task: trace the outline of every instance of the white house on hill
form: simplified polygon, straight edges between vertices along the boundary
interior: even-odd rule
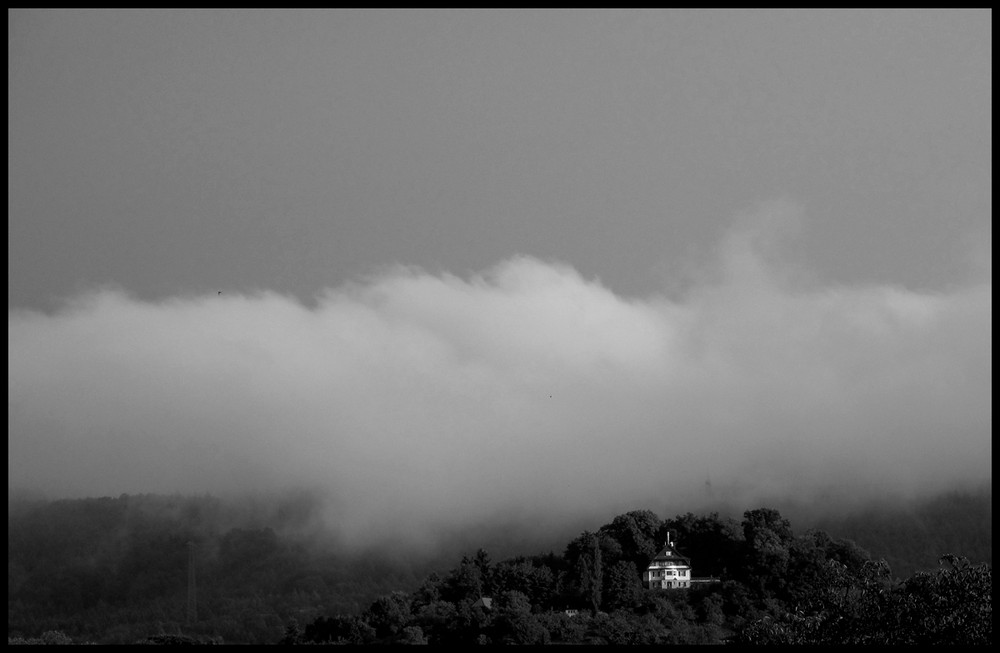
[[[665,545],[651,561],[643,574],[643,585],[650,589],[689,588],[691,583],[691,567],[690,560],[676,551],[674,542],[668,540]]]
[[[699,585],[719,582],[719,578],[709,577],[696,578],[692,576],[692,569],[690,559],[678,552],[676,548],[676,539],[673,531],[669,531],[667,543],[650,562],[647,568],[643,573],[643,586],[649,589],[668,589],[689,588],[695,585]]]

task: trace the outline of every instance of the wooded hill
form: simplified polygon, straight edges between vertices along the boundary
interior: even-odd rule
[[[825,529],[809,528],[798,534],[776,509],[760,508],[733,518],[714,513],[662,519],[649,510],[629,511],[547,553],[528,552],[494,561],[485,547],[451,559],[339,551],[303,529],[308,508],[291,501],[269,505],[225,502],[216,498],[145,495],[59,501],[9,500],[8,636],[12,644],[55,632],[76,642],[131,643],[155,636],[246,643],[350,642],[355,643],[500,643],[504,642],[677,643],[832,641],[832,637],[954,639],[954,613],[962,615],[963,636],[991,640],[991,499],[989,493],[959,493],[893,510],[883,508],[829,521]],[[640,573],[663,542],[667,529],[677,532],[679,549],[692,560],[695,576],[717,576],[721,582],[692,590],[643,590]],[[188,542],[196,542],[197,614],[188,619]],[[898,631],[878,631],[888,614],[894,615]],[[919,614],[933,632],[915,631],[911,622]],[[948,613],[925,615],[931,600]],[[939,557],[955,556],[938,568]]]

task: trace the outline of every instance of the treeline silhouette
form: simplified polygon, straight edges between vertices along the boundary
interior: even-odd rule
[[[346,554],[309,530],[310,510],[307,497],[271,504],[226,502],[214,497],[141,495],[58,501],[9,499],[8,643],[66,640],[105,643],[571,643],[647,644],[660,643],[991,643],[991,544],[989,495],[950,494],[899,514],[886,508],[830,523],[830,531],[811,528],[798,535],[778,510],[763,508],[744,512],[739,520],[713,513],[662,519],[649,510],[627,512],[593,531],[585,531],[554,552],[493,559],[485,548],[462,556],[456,567],[399,549]],[[641,572],[666,540],[668,530],[676,534],[679,550],[692,560],[695,576],[713,576],[719,581],[686,590],[648,590],[641,587]],[[196,542],[197,615],[188,619],[188,542]],[[899,574],[892,564],[927,570],[927,550],[945,546],[932,555],[945,558],[938,570]],[[871,553],[856,543],[867,539],[880,545]]]

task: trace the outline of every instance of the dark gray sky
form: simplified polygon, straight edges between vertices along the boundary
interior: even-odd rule
[[[359,534],[382,523],[455,519],[537,503],[538,494],[567,512],[579,505],[633,508],[636,497],[678,496],[702,485],[706,475],[746,496],[768,491],[908,492],[991,476],[992,13],[985,10],[887,11],[111,11],[9,10],[8,144],[9,472],[12,484],[34,484],[65,494],[206,490],[309,482],[334,491],[344,526]]]
[[[9,11],[9,307],[42,307],[95,284],[115,283],[144,299],[215,290],[273,290],[310,300],[325,288],[393,263],[465,275],[518,253],[563,261],[623,294],[658,292],[717,241],[734,215],[782,197],[801,205],[807,221],[795,251],[826,280],[879,281],[932,289],[967,278],[969,252],[991,234],[991,12],[975,11],[39,11]]]

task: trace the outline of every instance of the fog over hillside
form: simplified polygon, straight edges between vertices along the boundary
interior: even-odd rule
[[[790,202],[776,202],[737,219],[706,265],[690,267],[682,283],[645,297],[622,296],[563,262],[516,256],[472,274],[398,267],[325,290],[310,306],[276,292],[221,293],[142,302],[113,287],[75,295],[54,312],[14,309],[8,315],[9,485],[67,497],[142,493],[257,493],[304,488],[318,494],[325,525],[351,544],[381,539],[432,546],[450,530],[493,521],[556,530],[639,507],[664,515],[722,504],[752,506],[764,499],[816,500],[826,507],[878,497],[914,497],[991,482],[991,284],[989,259],[970,255],[968,282],[945,289],[921,290],[889,285],[823,285],[793,256],[796,237],[809,218]]]

